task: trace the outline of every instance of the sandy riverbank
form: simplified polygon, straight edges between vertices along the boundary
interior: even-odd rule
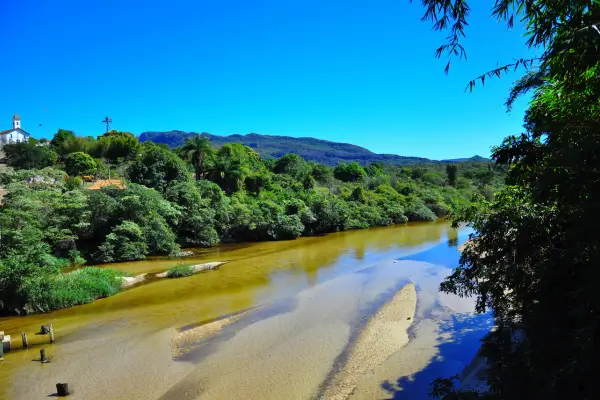
[[[171,339],[176,333],[174,329],[166,329],[158,332],[139,334],[128,334],[115,326],[100,329],[96,335],[90,332],[79,340],[47,347],[47,352],[51,360],[50,364],[41,364],[32,362],[15,373],[12,380],[13,384],[8,399],[44,399],[56,393],[56,383],[63,382],[69,383],[72,393],[69,399],[93,400],[108,399],[157,399],[175,383],[188,373],[192,367],[190,364],[174,362],[172,358],[170,345]],[[39,358],[39,349],[30,349],[31,359]]]
[[[408,343],[409,339],[407,331],[413,320],[416,309],[417,294],[413,283],[409,283],[399,291],[371,317],[360,333],[358,338],[350,351],[342,369],[335,377],[324,392],[322,398],[329,400],[344,400],[353,392],[359,379],[365,374],[380,364],[393,354],[398,351]]]
[[[238,321],[249,314],[259,309],[260,308],[255,308],[205,324],[178,332],[172,337],[171,343],[171,347],[173,358],[176,359],[191,352],[201,343],[207,339],[219,333],[226,327]]]
[[[13,376],[9,399],[41,399],[53,394],[56,382],[68,382],[74,391],[73,399],[227,399],[231,398],[260,399],[306,399],[385,398],[381,394],[382,382],[416,374],[440,355],[440,322],[436,320],[435,309],[459,310],[458,305],[440,298],[436,287],[449,270],[425,262],[411,261],[379,260],[376,265],[320,283],[290,297],[222,319],[180,331],[173,328],[151,331],[131,320],[116,320],[81,330],[65,341],[47,348],[53,363],[44,365],[33,363],[20,368]],[[32,360],[38,353],[38,349],[30,351]]]

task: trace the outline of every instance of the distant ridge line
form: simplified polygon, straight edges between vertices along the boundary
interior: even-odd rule
[[[421,157],[402,156],[394,154],[378,154],[360,146],[310,137],[295,137],[275,135],[264,135],[255,133],[241,134],[234,134],[227,136],[214,135],[206,132],[201,132],[199,134],[208,137],[216,148],[228,143],[240,143],[252,148],[265,158],[278,158],[289,153],[298,154],[308,161],[319,162],[331,166],[344,162],[348,163],[354,161],[364,165],[376,162],[392,165],[404,165],[428,163],[448,163],[472,161],[477,162],[487,162],[491,160],[478,156],[470,158],[451,159],[439,161]],[[140,142],[150,141],[167,145],[172,148],[183,145],[186,139],[198,134],[198,132],[188,132],[177,130],[169,131],[149,131],[141,133],[139,137]]]

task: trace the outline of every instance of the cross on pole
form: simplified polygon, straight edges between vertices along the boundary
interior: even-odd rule
[[[106,116],[104,120],[101,122],[104,124],[106,124],[106,130],[107,134],[109,132],[110,124],[112,123],[112,119],[108,116]]]

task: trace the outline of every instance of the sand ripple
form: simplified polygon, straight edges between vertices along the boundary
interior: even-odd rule
[[[408,343],[409,339],[407,331],[415,315],[417,294],[414,284],[410,283],[405,286],[399,291],[382,307],[371,317],[359,335],[350,352],[347,360],[343,368],[334,378],[328,386],[320,398],[330,400],[346,399],[352,392],[356,386],[360,377],[381,363]]]

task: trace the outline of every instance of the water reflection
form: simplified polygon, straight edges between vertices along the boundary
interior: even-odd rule
[[[232,261],[219,270],[200,274],[184,279],[169,279],[161,280],[126,291],[118,295],[89,304],[47,314],[22,317],[0,318],[1,329],[8,332],[31,331],[43,323],[52,323],[61,328],[63,338],[89,324],[100,324],[117,319],[130,322],[131,327],[154,329],[196,323],[233,313],[297,293],[306,288],[384,259],[397,258],[429,248],[451,238],[459,239],[447,222],[433,222],[337,233],[319,237],[301,238],[294,241],[235,244],[196,250],[194,256],[186,259],[170,258],[157,258],[144,261],[115,264],[109,266],[132,274],[161,272],[184,261],[191,264],[225,259]]]
[[[455,248],[457,248],[459,243],[459,241],[458,237],[449,237],[447,243],[448,243],[448,247]]]
[[[306,338],[319,345],[323,340],[319,332],[328,323],[341,332],[330,335],[342,349],[347,340],[349,323],[363,316],[359,311],[370,308],[368,300],[397,289],[401,279],[411,279],[422,289],[435,293],[445,269],[425,269],[417,262],[410,268],[402,263],[382,262],[397,259],[421,260],[452,268],[459,254],[455,246],[466,237],[466,230],[454,231],[447,222],[433,222],[337,233],[319,237],[303,238],[294,241],[235,244],[194,250],[194,256],[187,258],[155,258],[141,262],[113,264],[108,266],[133,274],[161,272],[182,262],[192,264],[222,260],[231,261],[218,270],[199,274],[187,278],[158,280],[93,303],[47,314],[20,317],[0,318],[1,329],[12,335],[21,331],[36,332],[41,324],[53,323],[60,342],[55,351],[74,347],[90,338],[113,337],[119,343],[136,343],[161,329],[194,325],[303,293],[302,301],[304,320],[288,315],[289,325],[277,325],[274,329],[291,328],[279,337],[292,347],[299,331],[306,331],[306,325],[312,324],[315,334]],[[13,352],[6,358],[0,371],[0,388],[6,387],[10,372],[31,364],[31,356],[24,352]],[[303,364],[280,354],[283,365],[291,364],[287,368],[313,368],[312,364]],[[238,360],[240,352],[248,349],[245,345],[231,352],[231,360]],[[270,343],[262,343],[262,332],[255,341],[271,351]],[[329,363],[316,363],[326,374]],[[424,307],[428,300],[423,295],[419,300]],[[384,265],[368,272],[364,268]],[[331,347],[331,357],[335,357],[337,350]],[[351,274],[364,269],[366,274]],[[33,337],[31,341],[46,339]],[[225,364],[227,371],[232,365]],[[301,341],[297,345],[307,345]]]

